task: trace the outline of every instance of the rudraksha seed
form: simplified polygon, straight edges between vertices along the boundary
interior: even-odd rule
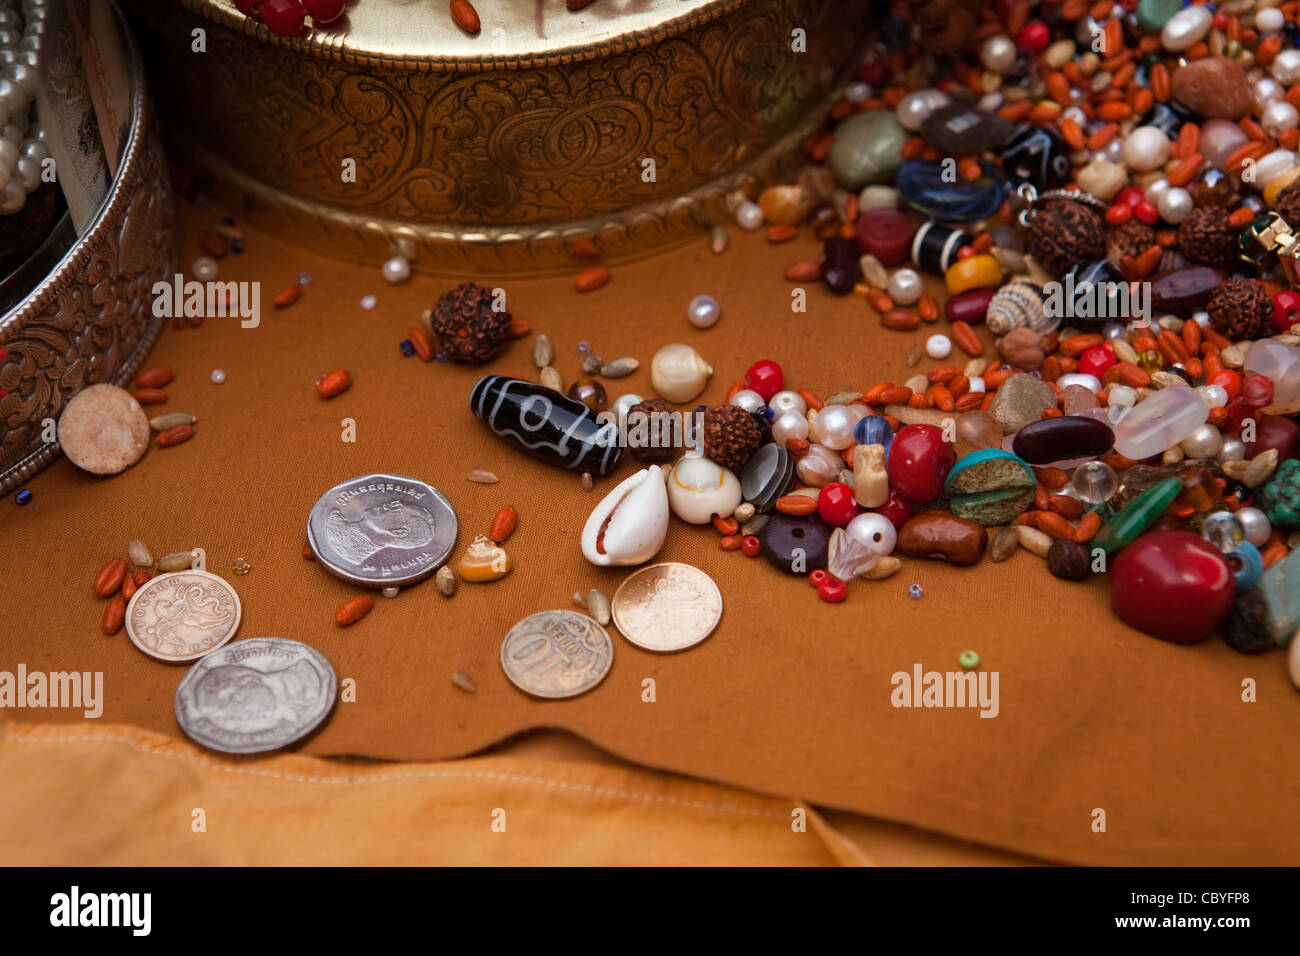
[[[1121,255],[1136,259],[1157,242],[1155,229],[1137,219],[1130,219],[1124,223],[1109,230],[1107,239],[1109,247],[1118,251]]]
[[[735,470],[742,468],[760,444],[761,435],[749,412],[735,405],[719,405],[707,408],[704,413],[703,442],[705,455],[720,465]]]
[[[1218,267],[1230,264],[1239,254],[1237,231],[1230,226],[1228,211],[1215,207],[1198,207],[1181,223],[1178,233],[1178,245],[1186,259],[1195,264]]]
[[[667,463],[673,456],[675,446],[683,441],[680,414],[671,408],[661,399],[651,398],[631,406],[628,410],[626,418],[627,446],[632,455],[640,461],[652,464]]]
[[[430,329],[442,351],[452,360],[468,364],[482,364],[491,360],[500,352],[507,337],[512,319],[508,311],[493,311],[494,297],[492,291],[468,281],[443,294],[432,309]]]
[[[1285,221],[1294,229],[1300,230],[1300,180],[1292,183],[1280,191],[1273,205],[1273,210],[1282,216]]]
[[[1056,276],[1063,276],[1071,267],[1080,262],[1101,260],[1106,256],[1105,232],[1101,218],[1091,208],[1071,200],[1058,200],[1048,204],[1031,214],[1025,238],[1026,247],[1041,267]]]
[[[1259,280],[1244,278],[1229,278],[1210,295],[1207,308],[1213,328],[1220,333],[1236,340],[1256,338],[1268,325],[1272,312],[1272,301],[1264,285]]]
[[[975,35],[980,7],[980,0],[909,0],[907,19],[919,27],[921,44],[932,56],[944,56],[958,52],[969,45]]]
[[[1268,612],[1266,599],[1257,587],[1240,593],[1220,630],[1226,642],[1235,650],[1244,654],[1257,654],[1278,647],[1270,633],[1267,623]]]

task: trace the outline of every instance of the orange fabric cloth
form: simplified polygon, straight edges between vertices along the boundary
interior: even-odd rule
[[[423,277],[389,288],[375,271],[320,258],[250,227],[244,255],[221,260],[221,279],[263,282],[261,325],[244,330],[235,319],[208,319],[200,329],[166,330],[149,363],[176,367],[167,409],[197,414],[196,437],[176,448],[156,449],[120,477],[97,479],[61,460],[32,482],[33,504],[7,511],[0,543],[0,609],[7,624],[0,669],[104,671],[104,721],[178,738],[171,701],[184,669],[147,659],[123,636],[104,638],[90,581],[101,565],[139,537],[157,554],[201,545],[244,604],[240,637],[274,635],[302,639],[321,650],[358,691],[302,749],[304,753],[432,762],[472,753],[532,727],[560,727],[634,763],[907,824],[1050,860],[1115,864],[1300,863],[1300,829],[1294,826],[1300,703],[1280,654],[1240,657],[1217,640],[1195,647],[1172,646],[1134,633],[1110,614],[1104,580],[1076,584],[1052,578],[1032,553],[967,569],[910,559],[890,581],[853,583],[844,605],[821,603],[806,582],[718,548],[716,531],[674,523],[659,559],[694,563],[718,581],[726,609],[716,634],[697,648],[667,657],[638,650],[616,634],[614,668],[600,688],[576,700],[543,703],[517,693],[500,672],[499,643],[516,620],[598,585],[611,595],[626,572],[589,566],[577,540],[589,511],[633,463],[585,494],[577,476],[533,461],[491,435],[466,409],[470,387],[483,371],[532,376],[531,340],[513,342],[486,371],[401,358],[396,344],[452,279]],[[701,402],[719,402],[752,360],[767,356],[783,364],[788,383],[826,394],[904,379],[939,363],[906,364],[907,353],[945,323],[913,333],[887,332],[864,302],[809,285],[807,313],[792,313],[784,265],[819,253],[811,239],[778,246],[733,230],[731,250],[714,258],[702,243],[615,268],[611,284],[580,296],[567,277],[502,281],[512,313],[551,337],[565,378],[579,377],[579,340],[606,358],[635,356],[643,369],[607,388],[650,396],[649,362],[657,347],[675,340],[694,344],[716,370]],[[377,603],[368,618],[346,631],[333,624],[333,609],[358,591],[300,556],[309,508],[334,483],[374,470],[413,475],[441,488],[459,512],[461,550],[504,503],[519,509],[519,529],[507,544],[516,568],[500,583],[468,585],[449,601],[429,582]],[[1000,713],[984,720],[974,710],[894,708],[892,673],[950,669],[967,647],[1000,676]],[[685,320],[686,302],[705,290],[720,300],[724,317],[713,330],[695,330]],[[182,262],[197,256],[196,237],[225,211],[184,208]],[[327,403],[312,388],[317,376],[340,365],[352,371],[353,388]],[[295,306],[274,312],[270,299],[304,270],[316,280]],[[78,710],[11,713],[13,720],[84,723]],[[467,695],[449,683],[456,669],[472,675],[479,692]],[[500,484],[471,484],[464,476],[474,467],[494,470]],[[1244,678],[1257,682],[1257,703],[1241,701]],[[646,677],[656,679],[656,703],[641,700]],[[341,441],[346,419],[356,423],[356,443]],[[236,578],[230,564],[242,556],[252,573]],[[1097,808],[1106,811],[1106,833],[1092,831]],[[367,292],[380,300],[374,312],[358,306]],[[214,367],[228,374],[220,387],[208,381]],[[925,587],[922,600],[906,597],[912,582]]]

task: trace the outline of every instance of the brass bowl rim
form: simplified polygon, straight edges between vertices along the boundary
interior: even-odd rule
[[[432,53],[417,56],[386,53],[349,46],[346,36],[315,29],[307,38],[279,36],[262,23],[233,9],[218,5],[212,0],[179,0],[180,5],[190,11],[260,42],[336,62],[401,69],[419,72],[482,72],[505,69],[533,69],[600,59],[611,55],[642,48],[714,21],[747,5],[751,0],[709,0],[708,6],[693,9],[659,22],[654,27],[633,29],[589,43],[552,48],[539,55],[507,55],[449,56]]]

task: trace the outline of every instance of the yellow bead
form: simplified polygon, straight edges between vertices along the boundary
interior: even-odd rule
[[[485,536],[479,535],[467,549],[457,566],[457,570],[461,578],[467,582],[478,583],[499,580],[511,571],[511,561],[505,550]]]
[[[995,287],[1001,283],[1002,275],[1000,266],[996,258],[988,254],[978,254],[960,260],[950,267],[944,275],[948,295],[956,295],[971,289]]]
[[[1138,364],[1141,369],[1149,374],[1159,371],[1163,368],[1163,359],[1159,351],[1152,349],[1148,349],[1139,354]]]
[[[1289,170],[1269,180],[1264,189],[1263,194],[1264,201],[1270,206],[1275,205],[1279,193],[1285,188],[1300,178],[1300,166],[1295,166]]]

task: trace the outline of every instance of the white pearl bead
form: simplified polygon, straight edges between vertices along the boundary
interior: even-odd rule
[[[889,278],[887,285],[887,291],[891,299],[899,306],[909,306],[915,304],[921,297],[923,290],[923,286],[921,278],[917,272],[909,268],[899,268]]]
[[[872,89],[870,85],[864,82],[856,81],[846,85],[844,94],[846,99],[852,103],[857,103],[862,102],[870,98],[872,94]]]
[[[1244,527],[1247,541],[1259,548],[1264,547],[1267,543],[1272,530],[1271,523],[1266,514],[1258,508],[1248,506],[1235,511],[1236,516],[1242,523]]]
[[[1192,195],[1185,189],[1178,187],[1169,187],[1158,197],[1157,208],[1160,215],[1167,223],[1176,224],[1183,222],[1192,212],[1195,204]]]
[[[1277,136],[1283,131],[1296,128],[1300,121],[1300,112],[1290,102],[1282,101],[1269,103],[1261,113],[1260,124],[1270,136]]]
[[[808,438],[809,430],[808,421],[802,412],[790,411],[779,415],[772,423],[771,429],[774,442],[783,445],[791,438],[800,439]]]
[[[748,389],[742,389],[733,396],[729,404],[742,408],[751,413],[756,412],[763,408],[765,403],[762,397],[758,392]]]
[[[363,310],[370,311],[376,307],[377,303],[377,297],[373,295],[364,295],[360,301],[360,305]]]
[[[720,307],[716,300],[711,295],[701,294],[694,297],[688,305],[687,314],[688,320],[695,328],[706,329],[713,327],[720,319]]]
[[[1212,425],[1203,424],[1179,444],[1188,458],[1213,458],[1218,454],[1222,446],[1223,439],[1219,430]]]
[[[1270,77],[1262,77],[1252,85],[1252,98],[1254,110],[1258,115],[1270,103],[1285,100],[1286,88]]]
[[[891,522],[883,515],[875,513],[866,513],[855,516],[845,527],[845,533],[851,540],[880,555],[888,555],[894,551],[896,544],[896,530]]]
[[[211,382],[218,385],[223,384],[226,380],[226,374],[223,370],[218,368],[213,370],[210,375]]]
[[[1292,48],[1283,50],[1277,54],[1272,64],[1272,75],[1277,81],[1285,86],[1290,86],[1300,79],[1300,50]]]
[[[1164,24],[1160,35],[1162,43],[1166,50],[1178,52],[1189,49],[1202,39],[1212,26],[1213,14],[1203,6],[1192,6],[1180,10]]]
[[[1056,384],[1063,389],[1073,385],[1079,385],[1087,388],[1095,394],[1102,389],[1101,381],[1091,374],[1074,372],[1061,375],[1058,379]]]
[[[1293,168],[1296,164],[1296,155],[1293,151],[1284,149],[1277,149],[1265,155],[1256,162],[1254,184],[1261,189],[1273,178]]]
[[[1280,9],[1273,7],[1256,11],[1255,24],[1257,30],[1263,33],[1273,33],[1281,31],[1284,27],[1285,19]]]
[[[750,201],[744,201],[737,209],[735,215],[737,224],[747,231],[755,231],[761,228],[765,218],[761,208],[757,203]]]
[[[41,167],[37,162],[26,156],[22,156],[16,165],[15,173],[23,185],[26,192],[31,193],[41,185]]]
[[[1144,198],[1151,203],[1156,203],[1162,194],[1170,188],[1170,184],[1166,178],[1161,177],[1147,186],[1144,192]]]
[[[382,266],[382,276],[390,284],[400,284],[410,279],[412,270],[409,261],[400,255],[395,255],[384,262]]]
[[[1244,444],[1238,439],[1229,437],[1225,437],[1222,441],[1221,447],[1216,457],[1219,462],[1222,463],[1232,460],[1244,460],[1246,452]]]
[[[928,356],[933,359],[940,360],[946,358],[951,354],[952,346],[951,340],[947,336],[940,334],[934,334],[927,339],[925,349]]]
[[[11,215],[23,207],[26,197],[26,192],[20,180],[12,179],[7,182],[0,194],[0,214]]]
[[[777,417],[788,412],[794,412],[802,416],[806,414],[807,407],[806,401],[795,390],[784,390],[775,394],[768,403],[769,407],[773,409]]]
[[[904,96],[896,109],[896,116],[900,124],[906,129],[913,132],[919,131],[925,120],[939,107],[947,105],[950,101],[948,96],[936,89],[926,89],[913,92]]]
[[[1170,153],[1170,143],[1165,133],[1156,126],[1141,126],[1131,131],[1123,143],[1122,154],[1125,164],[1134,170],[1141,172],[1157,169],[1168,160]]]
[[[197,280],[206,282],[216,279],[219,271],[217,262],[210,257],[202,256],[196,259],[192,266],[192,273]]]
[[[1229,400],[1229,395],[1224,387],[1217,385],[1203,385],[1196,389],[1205,401],[1208,407],[1213,408],[1226,406]]]
[[[833,451],[819,444],[812,444],[807,454],[800,458],[796,465],[796,473],[800,481],[810,486],[821,487],[836,480],[844,465],[843,460]]]
[[[844,405],[827,405],[817,415],[812,429],[816,441],[829,448],[837,451],[846,449],[855,443],[854,434],[859,417]]]
[[[990,71],[1001,74],[1005,74],[1011,71],[1015,64],[1017,56],[1016,44],[1008,37],[1003,35],[995,35],[987,39],[982,46],[980,52],[980,59],[985,68]]]

